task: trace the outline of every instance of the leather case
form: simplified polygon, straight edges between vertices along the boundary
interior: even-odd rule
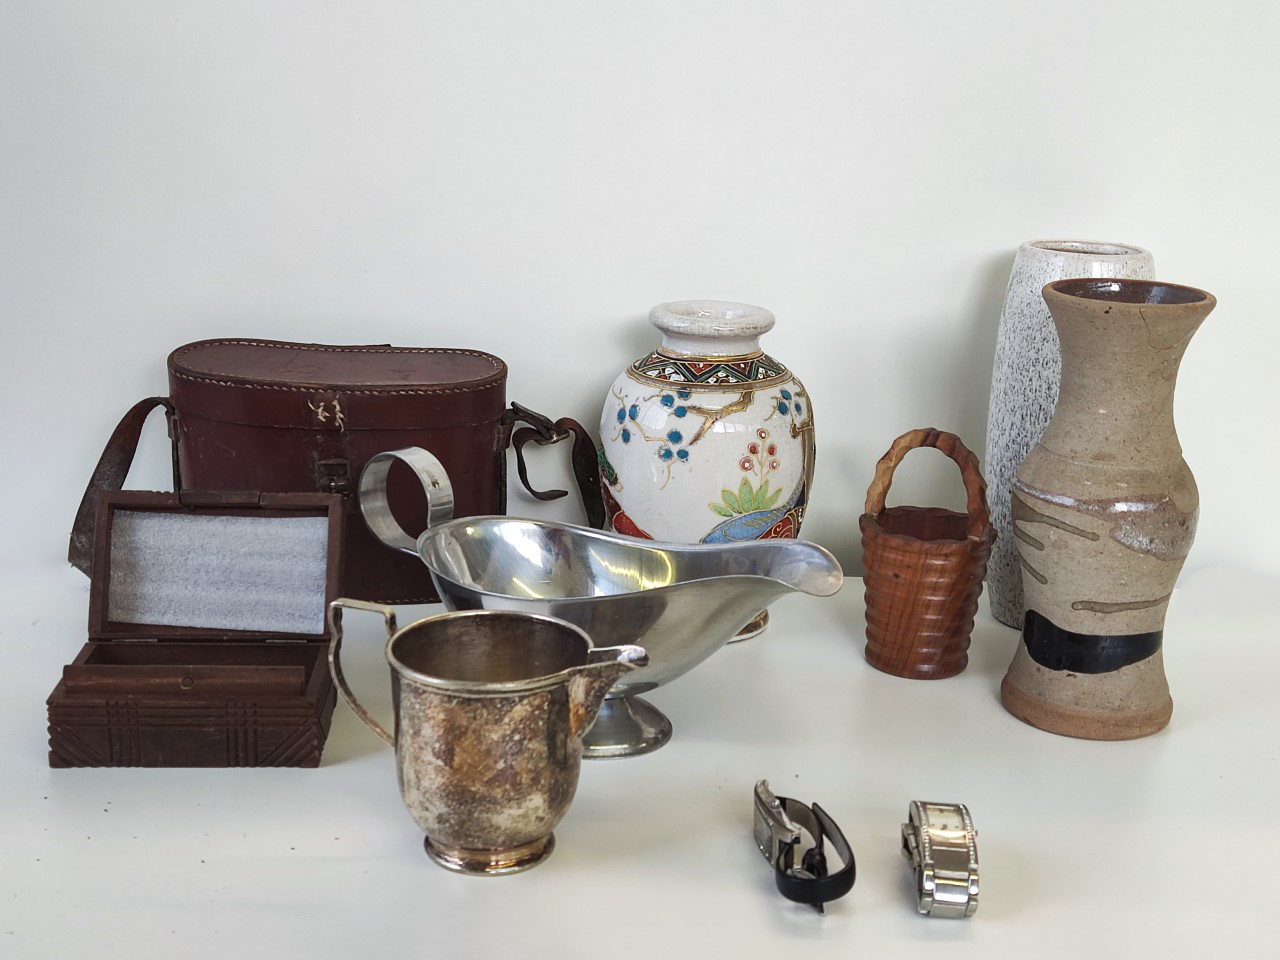
[[[376,453],[411,446],[427,448],[443,463],[454,486],[456,516],[503,514],[506,509],[506,446],[514,439],[522,482],[541,500],[565,495],[565,491],[538,492],[529,487],[520,448],[529,438],[542,445],[575,436],[574,464],[591,523],[602,521],[593,446],[582,427],[571,420],[552,421],[505,400],[507,367],[497,356],[473,350],[307,344],[265,340],[215,339],[179,346],[168,358],[169,397],[144,400],[126,414],[107,445],[82,502],[71,540],[69,560],[88,574],[91,564],[92,520],[97,494],[122,486],[147,414],[157,406],[165,407],[174,448],[174,489],[336,493],[344,499],[345,563],[340,580],[342,595],[390,603],[431,602],[437,600],[427,571],[417,558],[391,551],[365,528],[353,495],[362,467]],[[388,478],[391,507],[405,529],[418,530],[426,524],[426,505],[420,489],[406,470]]]
[[[105,495],[99,500],[87,641],[47,700],[50,767],[144,766],[151,767],[318,766],[330,725],[336,695],[327,665],[326,607],[337,596],[342,546],[341,500],[333,495],[170,494],[132,491]]]

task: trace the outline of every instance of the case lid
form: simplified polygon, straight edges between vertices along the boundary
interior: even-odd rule
[[[99,501],[89,611],[90,640],[326,640],[326,605],[337,596],[341,557],[341,497],[325,494],[169,493],[129,491],[103,495]]]
[[[194,342],[177,348],[168,357],[170,394],[181,415],[259,426],[350,430],[421,429],[432,425],[455,426],[490,422],[503,416],[507,365],[496,356],[476,350],[395,347],[388,345],[324,345],[265,340],[217,339]]]

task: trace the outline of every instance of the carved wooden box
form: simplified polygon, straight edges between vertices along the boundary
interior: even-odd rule
[[[50,767],[147,766],[159,767],[318,766],[330,723],[336,695],[327,666],[326,605],[337,596],[342,532],[340,497],[323,494],[253,494],[121,492],[103,496],[98,505],[87,641],[48,699]]]

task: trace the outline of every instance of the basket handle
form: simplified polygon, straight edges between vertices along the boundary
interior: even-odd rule
[[[922,428],[907,432],[896,439],[886,454],[878,461],[874,477],[867,493],[865,512],[876,517],[884,510],[895,470],[909,451],[921,447],[931,447],[945,454],[959,467],[967,494],[967,510],[969,517],[968,537],[980,538],[989,523],[989,512],[986,497],[986,484],[981,474],[976,456],[953,434],[933,428]]]

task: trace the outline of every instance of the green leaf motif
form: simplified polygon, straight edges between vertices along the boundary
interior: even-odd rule
[[[753,489],[748,478],[743,478],[736,495],[728,489],[722,491],[723,504],[717,503],[708,504],[709,509],[718,515],[726,518],[769,510],[777,504],[784,491],[782,487],[772,490],[767,478],[758,489]]]
[[[768,498],[768,491],[769,483],[767,478],[754,493],[752,504],[752,511],[760,511],[764,509]]]

